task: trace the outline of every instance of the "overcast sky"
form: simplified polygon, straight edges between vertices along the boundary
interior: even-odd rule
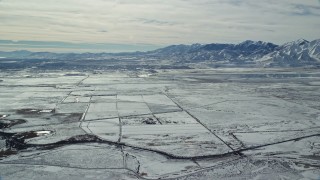
[[[108,52],[123,51],[148,50],[173,44],[212,43],[238,43],[245,40],[261,40],[279,44],[302,38],[311,40],[320,38],[320,0],[0,0],[0,50],[26,49],[36,51],[104,51]]]

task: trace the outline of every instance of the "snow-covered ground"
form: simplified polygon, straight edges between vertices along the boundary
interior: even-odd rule
[[[8,72],[0,72],[0,168],[0,179],[39,179],[45,177],[52,179],[203,179],[320,179],[320,73],[315,69],[226,69],[188,70],[159,70],[155,73],[145,76],[141,73],[105,71],[99,74],[87,72],[72,72],[74,76],[64,76],[69,72],[55,71],[37,74],[24,71],[12,73]]]

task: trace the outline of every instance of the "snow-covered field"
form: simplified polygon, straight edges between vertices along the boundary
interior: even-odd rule
[[[0,72],[0,179],[68,179],[320,179],[320,72],[315,69],[256,69],[226,68],[224,69],[159,70],[152,74],[148,72],[105,71],[99,74],[88,72],[73,72],[75,76],[65,76],[68,72],[55,71],[38,73],[25,71]]]

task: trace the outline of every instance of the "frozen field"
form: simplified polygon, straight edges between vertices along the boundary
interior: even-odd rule
[[[54,71],[37,73],[26,70],[20,71],[0,71],[0,179],[157,179],[313,179],[320,180],[320,74],[319,70],[293,69],[225,69],[191,70],[158,70],[151,73],[142,71],[103,71],[99,73],[83,72],[74,72],[75,76],[66,76],[68,72]]]

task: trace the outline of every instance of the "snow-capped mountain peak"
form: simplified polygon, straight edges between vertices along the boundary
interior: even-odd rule
[[[305,45],[309,43],[310,42],[304,39],[298,39],[298,40],[286,43],[279,47],[282,48],[293,46],[301,46]]]
[[[300,39],[295,41],[290,42],[278,47],[275,51],[270,53],[266,55],[260,59],[260,62],[263,62],[265,66],[306,66],[315,65],[319,63],[320,61],[320,42],[319,40],[315,40],[310,42],[304,39]]]
[[[23,59],[45,59],[70,61],[75,60],[91,60],[118,59],[124,59],[133,58],[140,59],[146,63],[153,63],[156,61],[147,61],[150,60],[158,60],[157,62],[162,62],[176,64],[196,64],[198,63],[207,64],[211,66],[238,66],[245,67],[250,66],[279,67],[298,67],[305,66],[320,67],[320,39],[314,40],[310,42],[304,39],[300,39],[295,41],[289,42],[279,46],[275,44],[268,42],[247,40],[237,44],[228,44],[210,43],[212,44],[173,45],[152,51],[131,53],[85,53],[81,54],[73,53],[46,53],[42,52],[34,53],[27,51],[5,52],[0,52],[0,57]]]

